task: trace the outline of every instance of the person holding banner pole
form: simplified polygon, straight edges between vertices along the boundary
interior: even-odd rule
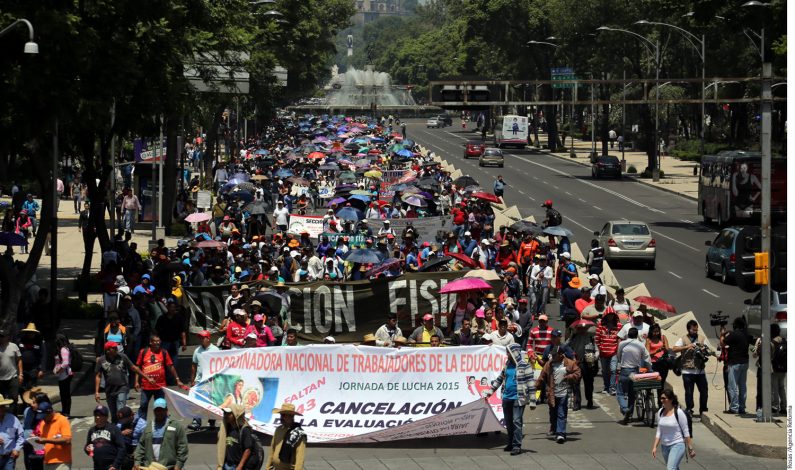
[[[533,366],[529,359],[527,354],[520,345],[514,343],[506,347],[508,357],[500,375],[491,384],[491,389],[484,392],[484,396],[486,400],[499,388],[501,387],[502,405],[509,443],[505,446],[504,451],[510,452],[512,456],[520,455],[522,451],[523,427],[523,415],[525,406],[529,405],[532,411],[536,406],[534,375]]]

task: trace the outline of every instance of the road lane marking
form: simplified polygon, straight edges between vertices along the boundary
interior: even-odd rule
[[[719,296],[705,289],[700,289],[704,292],[716,298],[719,298]]]
[[[635,200],[630,197],[620,193],[598,185],[586,180],[579,179],[566,172],[520,156],[515,154],[506,154],[508,155],[531,164],[539,166],[548,170],[568,177],[581,183],[603,191],[607,193],[650,211],[664,214],[664,211],[654,208]]]
[[[668,273],[675,277],[679,279],[682,279],[682,276],[680,276],[677,274],[673,272],[669,271]]]
[[[567,191],[564,193],[570,196],[573,195],[569,192]]]
[[[695,222],[685,219],[681,219],[681,222],[688,223],[695,223]]]
[[[653,233],[669,240],[686,247],[694,251],[698,252],[702,251],[701,250],[692,246],[675,239],[664,234],[658,231],[654,231]]]
[[[595,205],[592,206],[592,207],[597,210],[603,211],[601,210],[604,210],[599,207]]]
[[[555,185],[553,185],[554,190],[555,189],[559,189],[559,187]]]
[[[581,198],[578,198],[579,201],[584,203],[587,202],[587,201]]]

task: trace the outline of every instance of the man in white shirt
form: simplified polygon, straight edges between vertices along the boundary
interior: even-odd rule
[[[323,277],[324,266],[322,260],[318,257],[316,252],[313,252],[310,257],[307,264],[308,272],[308,279],[311,281],[317,280],[321,280]]]
[[[638,338],[644,345],[649,332],[649,325],[643,321],[644,317],[643,313],[640,311],[635,311],[632,316],[632,321],[624,325],[617,335],[620,340],[624,340],[627,339],[628,332],[630,328],[636,328],[638,332]]]
[[[288,228],[289,220],[289,213],[288,209],[284,207],[283,201],[277,201],[277,206],[273,213],[273,217],[276,225],[281,232],[286,232]]]
[[[624,425],[628,424],[633,412],[635,399],[635,395],[632,385],[631,375],[637,373],[642,366],[651,368],[651,360],[650,355],[645,346],[645,338],[641,341],[638,334],[638,329],[631,327],[627,333],[627,338],[619,344],[617,352],[617,359],[619,374],[618,387],[616,395],[624,418],[620,423]]]
[[[331,232],[330,226],[330,222],[333,221],[337,224],[339,223],[334,213],[333,209],[328,209],[326,214],[323,218],[323,232]]]
[[[507,319],[503,319],[498,321],[498,329],[492,332],[491,335],[492,343],[498,345],[507,346],[511,344],[515,343],[514,335],[508,331],[508,323],[509,323]]]
[[[533,264],[530,269],[530,273],[528,277],[529,286],[531,294],[531,299],[533,312],[537,314],[545,313],[545,309],[549,299],[549,290],[554,273],[552,269],[548,264],[546,257],[537,257],[538,262]]]
[[[587,277],[592,288],[590,295],[590,299],[595,299],[596,295],[602,295],[607,296],[607,292],[606,287],[602,284],[600,279],[597,274],[591,274]]]

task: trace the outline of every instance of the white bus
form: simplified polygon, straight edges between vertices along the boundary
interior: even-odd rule
[[[498,116],[494,131],[494,141],[496,147],[501,148],[504,146],[517,146],[522,149],[527,145],[528,139],[528,120],[527,116],[511,115]]]

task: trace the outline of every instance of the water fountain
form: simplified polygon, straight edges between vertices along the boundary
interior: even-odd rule
[[[327,106],[331,108],[348,108],[369,109],[374,105],[380,109],[386,109],[417,106],[408,88],[392,85],[389,73],[375,71],[372,65],[367,65],[365,70],[361,70],[351,67],[342,75],[337,75],[332,83],[332,89],[327,98]]]

